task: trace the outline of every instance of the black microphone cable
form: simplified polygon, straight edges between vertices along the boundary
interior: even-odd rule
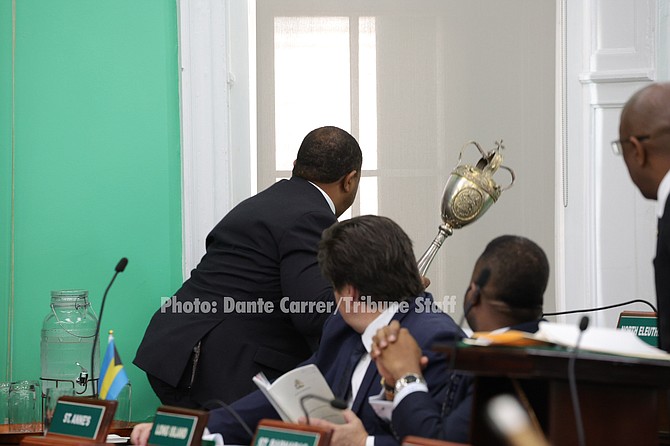
[[[93,384],[93,397],[98,399],[100,383],[99,381],[97,387],[95,384],[95,354],[99,336],[99,332],[102,318],[107,295],[117,275],[125,270],[129,260],[124,256],[117,264],[115,268],[115,272],[103,295],[100,311],[96,325],[96,326],[91,354],[91,373],[90,378]]]
[[[553,316],[573,314],[577,313],[592,312],[610,309],[627,305],[635,303],[642,303],[648,305],[653,311],[657,313],[656,307],[646,300],[638,299],[633,300],[629,301],[611,305],[601,307],[597,307],[585,309],[562,311],[563,312],[545,313],[541,317],[549,316]]]
[[[580,331],[572,353],[573,353],[569,360],[568,369],[568,374],[569,384],[573,408],[575,418],[575,422],[579,446],[585,446],[585,439],[583,423],[577,390],[575,371],[575,365],[581,340],[584,333],[589,324],[589,319],[587,316],[583,316],[580,321],[579,328]]]
[[[326,398],[313,394],[305,394],[300,399],[300,405],[305,416],[307,426],[310,424],[309,415],[304,402],[308,399],[313,399],[330,404],[331,407],[342,410],[347,409],[348,406],[346,402],[338,398],[330,399]]]
[[[219,407],[222,408],[232,415],[235,420],[239,423],[252,440],[254,436],[254,434],[250,427],[232,407],[219,399],[213,399],[209,400],[203,404],[203,408],[210,409],[213,403]]]

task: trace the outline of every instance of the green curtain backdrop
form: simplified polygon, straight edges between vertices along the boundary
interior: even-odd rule
[[[50,310],[50,290],[80,288],[87,289],[95,312],[99,311],[102,295],[121,256],[130,259],[126,271],[118,277],[108,297],[101,329],[101,350],[104,354],[108,330],[114,329],[117,347],[133,384],[133,420],[144,420],[151,416],[158,404],[142,372],[131,363],[144,330],[161,297],[170,295],[181,283],[181,204],[177,24],[175,0],[41,0],[0,0],[0,263],[0,340],[0,379],[37,379],[40,375],[39,345],[41,322]]]

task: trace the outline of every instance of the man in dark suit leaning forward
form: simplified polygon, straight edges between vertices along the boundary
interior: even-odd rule
[[[320,273],[316,257],[318,244],[323,230],[335,223],[337,218],[351,206],[357,193],[363,155],[356,140],[347,132],[335,127],[323,127],[309,132],[300,146],[290,180],[282,180],[236,206],[213,229],[206,239],[206,253],[187,281],[154,315],[139,346],[134,363],[146,372],[153,389],[163,404],[195,408],[210,407],[217,400],[231,402],[254,390],[252,377],[262,371],[269,379],[274,379],[308,358],[316,350],[324,322],[334,308],[332,288]]]
[[[338,223],[325,231],[319,246],[319,264],[324,276],[332,283],[338,310],[325,323],[320,347],[305,364],[311,363],[317,365],[336,396],[347,401],[350,408],[343,413],[347,422],[343,428],[364,432],[361,444],[381,446],[400,444],[387,423],[377,416],[367,399],[381,392],[380,376],[369,354],[373,334],[392,320],[397,320],[413,334],[424,354],[432,360],[422,373],[433,395],[438,395],[448,383],[446,362],[429,349],[437,342],[445,342],[463,334],[451,318],[434,307],[431,295],[424,292],[410,240],[400,227],[388,218],[373,216],[362,216]],[[252,429],[263,418],[278,418],[278,414],[259,390],[235,402],[232,407]],[[211,432],[221,433],[226,444],[249,444],[251,439],[236,420],[224,408],[210,411],[208,427]],[[132,439],[139,444],[145,444],[151,426],[145,424],[135,428]]]
[[[622,155],[632,180],[645,198],[657,200],[656,211],[658,219],[657,249],[654,262],[656,293],[658,309],[659,347],[670,353],[670,201],[668,197],[670,193],[670,83],[658,83],[647,86],[635,93],[628,101],[622,111],[619,130],[619,140],[611,142],[615,153]]]

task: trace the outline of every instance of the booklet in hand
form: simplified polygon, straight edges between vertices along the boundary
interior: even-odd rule
[[[344,424],[345,420],[341,410],[334,407],[329,403],[334,399],[334,395],[322,374],[314,364],[309,364],[289,371],[271,383],[262,372],[255,376],[253,380],[271,403],[284,422],[296,422],[301,417],[306,417],[306,411],[309,418],[320,418],[336,424]]]

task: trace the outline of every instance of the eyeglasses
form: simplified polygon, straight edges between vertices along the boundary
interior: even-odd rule
[[[612,151],[616,155],[622,155],[623,151],[623,143],[631,143],[631,138],[635,138],[640,142],[651,138],[651,135],[646,135],[636,136],[634,135],[622,140],[616,140],[611,142]]]
[[[611,146],[613,151],[615,155],[621,155],[623,152],[623,143],[630,143],[632,138],[636,138],[640,142],[656,137],[662,134],[670,133],[670,126],[665,126],[649,135],[639,135],[641,136],[634,135],[627,138],[614,141],[611,142]]]

